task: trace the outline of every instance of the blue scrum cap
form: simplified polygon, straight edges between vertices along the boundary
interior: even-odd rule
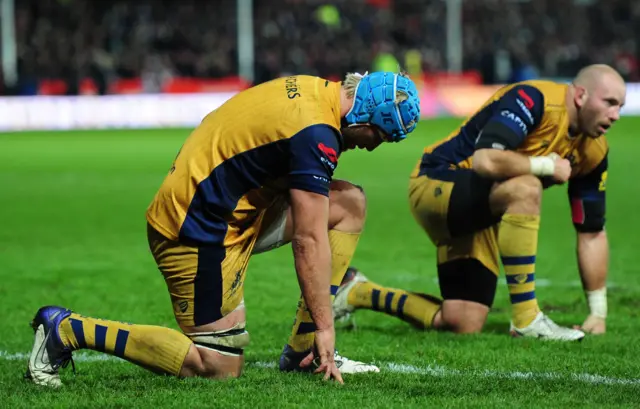
[[[366,73],[362,76],[354,94],[354,103],[345,118],[349,125],[366,124],[375,125],[382,129],[388,136],[390,141],[399,142],[415,129],[420,116],[420,101],[415,83],[409,78],[399,73],[385,72],[375,72],[371,74]],[[401,102],[395,103],[398,90],[407,95],[407,99]]]

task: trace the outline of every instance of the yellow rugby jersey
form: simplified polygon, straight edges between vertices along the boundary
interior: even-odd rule
[[[273,80],[241,92],[207,115],[184,143],[171,168],[146,213],[147,220],[156,230],[168,238],[195,245],[222,243],[230,229],[234,229],[238,240],[242,240],[242,233],[255,222],[261,212],[292,188],[328,195],[329,185],[342,148],[340,129],[340,84],[311,76],[291,76]]]
[[[509,149],[530,156],[544,156],[553,152],[570,160],[572,167],[569,191],[576,228],[583,230],[598,230],[604,222],[604,195],[607,172],[608,145],[605,136],[594,138],[583,135],[569,135],[569,118],[566,108],[565,101],[568,85],[548,81],[536,80],[516,83],[501,88],[474,114],[464,121],[461,126],[444,139],[425,148],[421,159],[412,174],[412,178],[424,175],[437,179],[452,180],[452,172],[458,169],[471,169],[474,150],[482,148]],[[482,132],[489,127],[506,127],[511,138],[507,140],[482,140]]]

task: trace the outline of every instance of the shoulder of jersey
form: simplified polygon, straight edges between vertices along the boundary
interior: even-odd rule
[[[321,95],[329,81],[320,77],[308,75],[297,75],[284,78],[287,98],[292,103],[290,116],[286,122],[296,127],[305,127],[320,124],[328,125],[338,131],[340,124],[335,117],[334,110],[336,108],[320,101],[330,101]]]
[[[608,153],[609,148],[608,141],[605,134],[597,138],[589,138],[585,136],[586,143],[584,144],[584,148],[598,154],[603,156]]]
[[[518,83],[518,85],[528,85],[538,90],[542,93],[545,107],[551,109],[556,108],[565,109],[565,97],[567,88],[567,84],[560,83],[546,80],[531,80]]]

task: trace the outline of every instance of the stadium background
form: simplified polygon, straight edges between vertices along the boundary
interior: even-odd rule
[[[139,1],[27,0],[2,0],[2,77],[0,93],[8,95],[157,95],[153,98],[87,100],[47,99],[45,108],[36,100],[2,100],[2,111],[10,114],[0,120],[0,129],[99,127],[103,121],[112,126],[190,126],[233,93],[249,85],[292,73],[307,73],[337,80],[346,72],[403,68],[420,84],[424,117],[465,115],[473,110],[499,84],[530,78],[568,79],[582,66],[595,61],[612,64],[633,84],[640,76],[637,40],[640,30],[640,3],[622,0],[488,0],[466,1],[366,0],[329,2],[314,0],[223,0],[204,2],[195,0]],[[637,113],[640,109],[637,86],[631,86],[626,113]],[[182,112],[166,113],[164,102],[174,106],[178,95]],[[36,109],[43,124],[33,123]],[[128,109],[132,104],[138,107],[137,113]],[[108,105],[109,114],[98,108]]]
[[[640,40],[640,2],[620,0],[355,0],[332,1],[302,0],[173,1],[0,0],[1,50],[0,95],[0,278],[0,292],[6,312],[0,320],[0,401],[11,407],[56,406],[239,406],[274,407],[363,405],[367,407],[417,406],[470,407],[522,406],[533,407],[597,406],[634,407],[640,402],[640,345],[637,341],[640,280],[636,267],[640,261],[635,234],[640,227],[635,197],[639,190],[635,171],[640,107],[638,44]],[[41,304],[61,304],[93,316],[175,327],[165,288],[148,252],[144,235],[144,212],[183,140],[203,116],[242,88],[280,76],[305,72],[339,80],[345,72],[403,68],[419,84],[424,118],[413,137],[372,153],[354,152],[342,157],[337,175],[363,185],[368,195],[368,221],[354,263],[376,282],[438,294],[433,267],[435,254],[407,211],[406,180],[424,145],[447,134],[501,84],[528,78],[569,79],[582,65],[598,62],[614,65],[629,83],[623,119],[611,131],[611,164],[607,227],[612,245],[608,334],[576,345],[556,345],[508,338],[509,302],[503,281],[484,335],[469,337],[417,331],[390,316],[358,311],[356,328],[340,328],[337,343],[343,355],[380,364],[383,374],[347,377],[345,388],[323,387],[318,378],[280,374],[273,368],[293,319],[298,292],[289,250],[281,249],[251,260],[246,288],[252,344],[247,351],[248,369],[241,380],[216,385],[203,380],[181,381],[158,377],[114,359],[103,360],[93,353],[77,354],[78,376],[64,370],[65,391],[54,394],[30,386],[20,379],[32,341],[27,322]],[[552,318],[565,325],[579,324],[587,313],[574,258],[574,240],[564,188],[554,188],[545,193],[537,275],[539,301]]]

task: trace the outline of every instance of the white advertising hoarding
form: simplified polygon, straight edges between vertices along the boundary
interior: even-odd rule
[[[180,127],[193,127],[199,124],[205,115],[218,107],[235,94],[233,93],[209,93],[207,94],[161,94],[90,96],[56,96],[0,97],[0,132],[36,130],[109,129]],[[626,104],[622,111],[622,115],[640,115],[640,83],[628,84]],[[446,111],[423,109],[424,118],[452,115]],[[472,114],[474,108],[469,107],[455,112],[460,115]],[[438,97],[424,100],[425,109],[428,104],[438,104]],[[446,92],[440,90],[440,97],[446,99]],[[489,96],[494,90],[482,91]]]

